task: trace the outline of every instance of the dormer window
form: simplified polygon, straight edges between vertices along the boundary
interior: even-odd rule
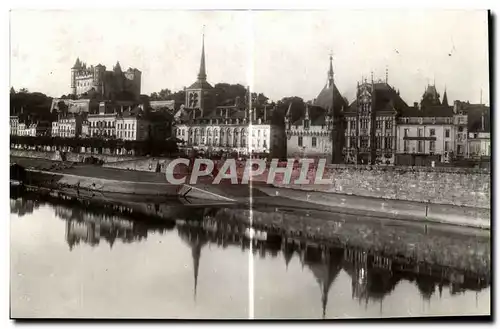
[[[305,129],[309,129],[310,127],[310,121],[311,120],[308,119],[304,120],[304,127]]]

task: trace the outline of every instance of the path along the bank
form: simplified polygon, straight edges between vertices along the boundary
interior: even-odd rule
[[[55,183],[65,187],[75,187],[105,192],[124,193],[139,195],[176,196],[181,194],[184,198],[239,203],[263,206],[285,206],[289,208],[319,210],[356,215],[377,216],[391,219],[436,222],[487,229],[490,229],[490,209],[477,208],[399,200],[394,200],[316,191],[308,191],[286,188],[280,188],[261,182],[254,182],[250,184],[233,184],[228,180],[224,180],[219,184],[212,184],[213,178],[209,177],[201,177],[196,184],[189,184],[189,177],[185,186],[179,186],[168,184],[164,173],[143,172],[108,168],[91,165],[78,164],[74,165],[46,160],[26,158],[11,158],[11,160],[29,169],[41,171],[47,175],[56,174]],[[180,174],[175,176],[184,177]]]

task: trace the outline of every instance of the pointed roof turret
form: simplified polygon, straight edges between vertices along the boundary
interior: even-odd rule
[[[115,72],[122,72],[122,71],[119,61],[117,61],[117,62],[113,69]]]
[[[82,65],[80,60],[78,56],[76,60],[76,61],[73,67],[71,68],[74,69],[80,69]]]
[[[442,105],[445,106],[449,106],[447,96],[446,86],[444,92],[443,96]]]
[[[335,85],[334,80],[333,64],[332,62],[333,58],[330,54],[330,62],[328,74],[328,83],[319,94],[312,105],[318,106],[330,112],[339,111],[343,105],[344,106],[347,107],[348,104],[345,104],[345,102],[339,91]]]

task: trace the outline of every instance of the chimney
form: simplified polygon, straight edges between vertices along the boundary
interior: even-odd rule
[[[414,102],[414,107],[417,108],[418,108],[418,102]]]
[[[226,115],[225,115],[227,119],[229,116],[229,110],[230,109],[226,108]]]
[[[484,113],[482,113],[482,117],[481,117],[482,119],[482,123],[481,128],[482,126],[482,131],[486,130],[485,129]]]
[[[267,120],[267,107],[265,104],[264,109],[264,118],[263,119],[265,123]]]
[[[253,115],[253,121],[256,121],[256,116],[257,112],[256,114],[256,109],[255,107],[252,111]]]
[[[454,105],[453,112],[456,114],[458,111],[458,105],[459,105],[457,100],[454,101]]]

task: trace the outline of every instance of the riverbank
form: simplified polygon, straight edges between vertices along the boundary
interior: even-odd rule
[[[352,215],[379,217],[401,220],[425,222],[435,222],[486,229],[490,229],[490,210],[485,208],[458,206],[447,204],[388,199],[314,191],[307,191],[273,186],[260,182],[255,182],[250,185],[234,185],[224,181],[218,185],[211,184],[211,178],[205,177],[196,184],[174,185],[167,183],[164,173],[144,172],[99,167],[91,165],[75,164],[37,159],[11,157],[11,161],[18,163],[29,170],[28,184],[55,189],[70,188],[97,193],[112,193],[129,194],[145,197],[180,197],[187,200],[201,200],[197,204],[207,201],[214,203],[233,203],[263,206],[286,206],[291,208],[319,210]]]

